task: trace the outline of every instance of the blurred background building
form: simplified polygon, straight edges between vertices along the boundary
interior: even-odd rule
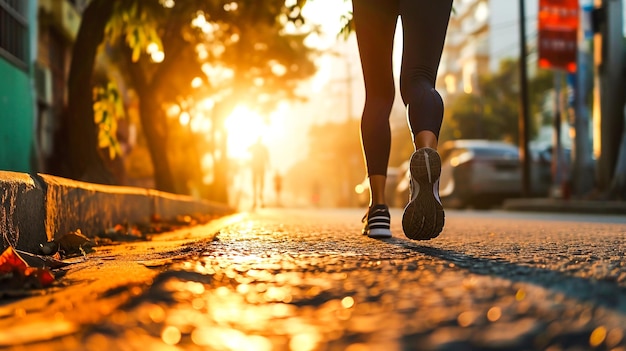
[[[479,91],[478,77],[497,70],[501,61],[508,58],[519,58],[519,9],[516,1],[486,0],[461,0],[454,3],[454,13],[451,18],[437,81],[439,91],[444,95],[444,99],[453,97],[459,94]],[[529,47],[536,46],[537,33],[536,22],[538,1],[526,1],[526,13],[527,43]],[[536,59],[536,55],[531,55],[529,62],[533,62],[532,57]]]
[[[0,170],[53,173],[55,145],[64,139],[60,126],[67,106],[67,83],[73,45],[81,22],[81,15],[90,0],[0,0]],[[350,206],[359,203],[354,197],[354,185],[363,181],[364,171],[358,133],[358,123],[364,99],[364,92],[356,40],[353,33],[345,40],[336,40],[335,31],[330,31],[333,43],[323,47],[316,76],[300,85],[308,99],[297,107],[294,102],[288,107],[281,124],[286,133],[301,136],[289,148],[277,142],[272,153],[276,160],[275,171],[285,175],[286,200],[291,177],[295,187],[303,188],[307,202],[313,197],[320,199],[316,204],[334,206]],[[459,96],[481,95],[480,78],[498,71],[503,60],[519,60],[519,10],[517,1],[489,0],[455,0],[436,87],[450,106]],[[412,150],[403,104],[397,91],[391,119],[394,136],[390,166],[400,168]],[[538,0],[526,0],[526,31],[529,75],[535,75],[537,63],[537,26]],[[328,0],[326,7],[320,14],[331,23],[339,23],[338,19],[333,20],[327,10],[339,3]],[[537,133],[549,144],[552,136],[551,126],[547,125]],[[401,51],[397,45],[394,54],[394,69],[397,80]],[[329,166],[328,174],[318,174],[306,167],[320,168],[319,163]],[[318,192],[319,182],[332,177],[334,183]],[[551,110],[549,103],[555,101],[549,90],[545,95],[546,104],[543,110]],[[300,179],[311,178],[311,182],[303,187]],[[343,131],[330,136],[329,129]],[[303,166],[307,159],[316,161]],[[318,145],[326,142],[324,149]],[[310,4],[325,2],[318,0]]]
[[[37,99],[36,112],[36,135],[38,159],[38,170],[44,172],[49,171],[49,164],[60,125],[61,116],[64,112],[67,104],[67,81],[71,59],[73,43],[77,35],[81,19],[80,14],[87,4],[87,0],[38,0],[37,49],[34,68],[34,80]]]
[[[0,22],[2,26],[0,33],[0,142],[0,169],[25,172],[38,171],[45,171],[47,159],[52,152],[54,137],[58,127],[58,122],[66,104],[66,85],[72,48],[81,20],[80,14],[87,4],[88,0],[0,0]]]

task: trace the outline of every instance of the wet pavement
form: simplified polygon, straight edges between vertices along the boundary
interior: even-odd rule
[[[445,231],[439,238],[425,242],[410,241],[401,234],[400,211],[392,211],[394,238],[376,241],[360,235],[361,210],[269,210],[239,216],[218,226],[190,236],[165,237],[132,248],[96,252],[91,260],[101,260],[93,279],[108,272],[110,285],[97,291],[86,283],[76,303],[58,307],[63,288],[25,301],[3,303],[0,309],[0,320],[13,329],[0,328],[0,344],[14,350],[338,350],[359,351],[382,350],[626,350],[626,223],[619,221],[595,221],[572,217],[519,216],[488,213],[449,212]],[[20,344],[1,341],[10,339],[7,333],[37,333],[50,328],[49,340],[39,341],[24,336]],[[69,285],[79,283],[80,265],[69,269],[66,278]],[[19,308],[46,299],[55,310]],[[125,262],[137,262],[141,268],[124,272],[122,259],[115,258],[123,250]]]

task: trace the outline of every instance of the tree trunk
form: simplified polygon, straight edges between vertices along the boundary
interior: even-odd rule
[[[214,184],[211,195],[211,200],[226,204],[229,202],[228,192],[229,184],[229,161],[227,153],[228,152],[227,143],[227,137],[225,137],[225,133],[222,133],[222,136],[216,145],[219,152],[214,154],[219,155],[219,157],[215,159],[215,173]]]
[[[164,114],[157,103],[155,97],[147,91],[137,91],[140,98],[140,117],[142,126],[150,153],[154,170],[154,177],[156,189],[167,192],[176,192],[168,158],[167,128]]]
[[[214,128],[221,133],[214,133],[213,143],[214,147],[214,181],[210,187],[210,200],[226,204],[228,204],[229,200],[228,192],[229,186],[229,173],[230,165],[228,157],[228,134],[224,127],[225,121],[227,117],[233,110],[235,105],[236,99],[232,97],[226,98],[221,102],[215,105],[214,110]]]
[[[92,77],[98,45],[103,41],[105,27],[112,14],[116,1],[106,0],[93,0],[84,11],[76,41],[73,48],[71,64],[68,81],[68,112],[62,122],[62,127],[68,131],[68,139],[64,150],[60,150],[65,161],[68,165],[68,172],[65,176],[76,179],[100,183],[113,183],[114,179],[112,174],[105,165],[98,150],[97,132],[94,120],[92,93]]]

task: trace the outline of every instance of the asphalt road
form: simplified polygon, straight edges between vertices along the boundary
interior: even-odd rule
[[[440,238],[424,242],[407,240],[401,232],[400,210],[392,211],[393,239],[375,240],[360,236],[362,210],[304,210],[268,209],[253,213],[236,215],[210,225],[161,236],[149,242],[101,248],[80,263],[69,266],[63,284],[44,295],[0,303],[0,344],[12,350],[343,350],[626,350],[626,216],[597,216],[488,212],[447,212],[446,226]]]

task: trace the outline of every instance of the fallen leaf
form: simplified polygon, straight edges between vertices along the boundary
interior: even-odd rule
[[[107,238],[113,241],[137,241],[146,239],[141,230],[139,230],[136,226],[127,224],[118,224],[113,227],[105,231],[102,235],[103,237],[98,239],[105,239]]]
[[[93,246],[93,243],[84,235],[78,230],[75,232],[71,232],[64,235],[58,239],[56,239],[53,241],[59,245],[59,249],[67,255],[76,254],[82,254],[86,251],[90,250]]]
[[[113,231],[118,233],[122,233],[126,231],[126,230],[125,226],[121,225],[122,224],[118,224],[114,226]]]
[[[23,272],[28,266],[26,262],[19,256],[10,245],[0,256],[0,273],[11,273],[16,271]]]
[[[47,286],[53,283],[55,279],[55,277],[49,269],[33,267],[28,267],[25,271],[25,276],[29,277],[33,277],[37,279],[37,280],[41,285],[43,287]]]
[[[26,262],[10,245],[0,256],[0,278],[3,282],[3,285],[12,287],[19,286],[27,288],[33,287],[38,288],[44,287],[53,283],[55,278],[51,271],[45,268],[31,267]]]
[[[19,250],[15,250],[20,256],[20,257],[27,262],[28,266],[32,267],[49,268],[54,269],[61,268],[73,263],[71,262],[60,260],[60,256],[58,252],[51,256],[47,255],[38,255],[23,251]]]

